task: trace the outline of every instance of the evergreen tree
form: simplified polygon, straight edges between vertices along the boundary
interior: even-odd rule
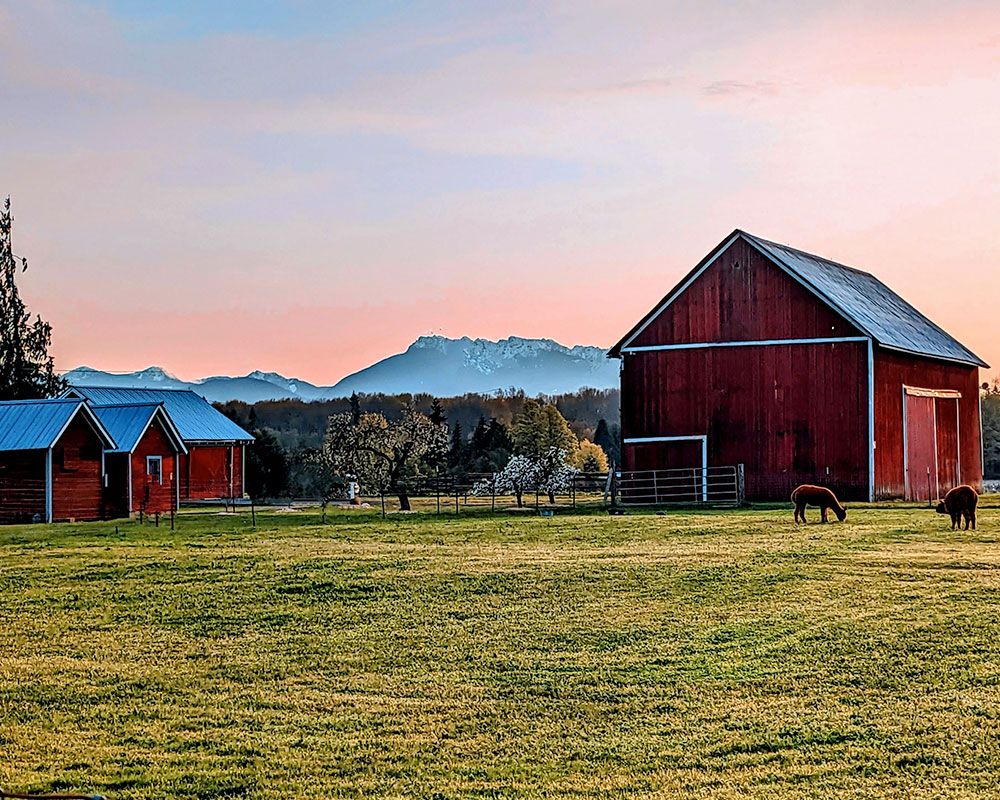
[[[33,322],[19,294],[16,279],[19,265],[21,273],[27,269],[27,258],[18,259],[13,253],[12,240],[12,216],[8,196],[0,213],[0,327],[0,399],[27,399],[55,395],[64,389],[66,384],[55,372],[53,358],[47,353],[51,340],[51,326],[37,315]]]
[[[612,466],[620,462],[620,451],[615,438],[605,419],[601,418],[598,422],[594,435],[594,444],[598,445],[603,450],[608,461]]]
[[[273,433],[268,430],[254,429],[255,441],[247,448],[246,475],[247,491],[251,498],[277,497],[284,493],[287,485],[289,474],[288,458]]]
[[[431,410],[428,418],[436,425],[444,424],[447,420],[447,416],[442,405],[440,400],[438,398],[434,398],[431,405]]]
[[[453,471],[461,468],[463,463],[466,449],[461,425],[457,422],[452,429],[451,441],[448,456],[448,462],[449,466]]]
[[[350,408],[351,424],[357,426],[360,421],[362,412],[361,411],[360,399],[357,392],[353,392],[350,398]]]

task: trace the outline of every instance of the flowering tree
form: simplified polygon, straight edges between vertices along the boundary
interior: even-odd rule
[[[318,457],[331,475],[343,476],[347,474],[355,474],[363,488],[379,492],[390,492],[399,498],[400,510],[409,511],[410,506],[405,479],[417,475],[421,461],[433,455],[443,456],[447,449],[447,432],[444,425],[435,423],[409,405],[400,420],[389,421],[383,415],[371,413],[362,414],[355,424],[350,413],[333,415],[329,418],[323,446]]]
[[[567,463],[567,451],[561,448],[551,447],[540,458],[536,460],[538,489],[548,494],[550,504],[555,502],[554,493],[566,491],[571,487],[574,475],[578,470]]]
[[[550,504],[554,502],[554,494],[570,488],[576,469],[566,464],[566,451],[555,448],[551,448],[541,459],[518,454],[512,457],[502,471],[496,474],[492,480],[481,481],[474,486],[472,492],[477,495],[487,495],[494,491],[499,494],[507,494],[515,496],[518,508],[523,507],[523,494],[533,488],[548,494]]]
[[[515,495],[518,509],[523,507],[523,494],[537,484],[538,468],[537,463],[531,458],[521,455],[515,455],[510,459],[505,467],[490,480],[479,481],[473,488],[473,493],[480,496],[489,494],[494,491],[498,494]]]

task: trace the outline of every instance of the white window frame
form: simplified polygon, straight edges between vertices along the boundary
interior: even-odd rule
[[[146,472],[147,476],[152,476],[153,474],[150,470],[150,465],[155,462],[159,466],[156,475],[158,479],[157,482],[159,485],[163,485],[163,460],[162,456],[146,456]]]

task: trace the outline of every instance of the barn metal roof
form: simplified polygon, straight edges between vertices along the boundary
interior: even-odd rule
[[[744,238],[803,281],[845,317],[883,346],[914,354],[986,367],[986,363],[907,302],[873,275],[788,246],[769,241],[741,231]]]
[[[910,354],[986,368],[986,363],[871,274],[797,249],[761,238],[737,229],[708,254],[662,301],[636,324],[608,353],[609,357],[619,357],[628,344],[702,272],[713,262],[715,256],[739,238],[745,240],[881,346]]]
[[[184,442],[253,442],[253,436],[225,416],[195,392],[188,390],[178,390],[108,387],[74,386],[66,394],[87,399],[96,406],[162,404]]]
[[[85,402],[73,398],[7,401],[0,402],[0,451],[10,451],[47,449],[55,444],[64,430],[78,412],[85,414],[107,447],[115,447],[115,441]]]
[[[157,416],[160,420],[167,433],[180,451],[186,452],[183,440],[162,404],[150,403],[141,404],[92,406],[93,411],[113,436],[118,447],[110,452],[131,453],[135,449],[146,430]]]

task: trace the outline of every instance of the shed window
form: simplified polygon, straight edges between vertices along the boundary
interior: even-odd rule
[[[149,475],[151,483],[162,484],[162,456],[147,456],[146,463],[147,475]]]

